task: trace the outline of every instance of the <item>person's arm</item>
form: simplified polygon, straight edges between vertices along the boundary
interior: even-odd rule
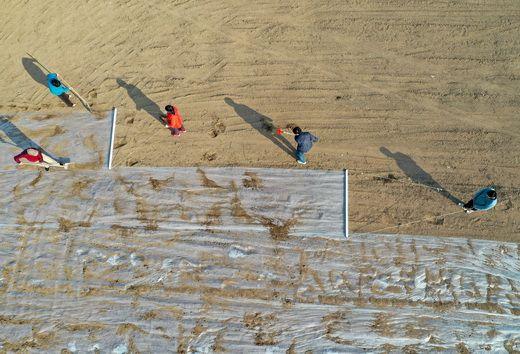
[[[160,116],[161,120],[166,128],[168,128],[169,127],[167,118],[167,114],[162,114],[161,112]]]
[[[63,82],[63,78],[59,75],[61,74],[56,73],[56,78],[59,80],[64,91],[64,93],[67,93],[71,91],[69,87]]]
[[[59,73],[55,73],[56,75],[56,79],[60,81],[62,87],[67,88],[67,86],[63,83],[63,79],[60,75]]]
[[[311,134],[312,143],[313,142],[318,142],[319,140],[319,138],[318,137]]]
[[[174,106],[174,110],[175,116],[176,114],[179,118],[181,125],[183,124],[183,118],[178,108],[179,107]]]

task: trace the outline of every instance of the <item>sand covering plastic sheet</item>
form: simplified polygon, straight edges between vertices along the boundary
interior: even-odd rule
[[[148,169],[120,169],[116,171],[59,171],[53,173],[9,171],[3,174],[3,188],[4,200],[0,203],[7,211],[0,224],[4,226],[24,226],[32,225],[42,228],[58,229],[60,224],[85,225],[91,230],[107,231],[116,228],[130,228],[145,231],[205,230],[248,231],[268,231],[273,239],[282,240],[291,235],[307,236],[320,235],[334,237],[343,237],[343,172],[297,171],[269,169],[209,168]]]
[[[26,148],[41,148],[46,154],[59,161],[71,163],[71,168],[78,169],[86,169],[101,168],[108,154],[108,136],[110,132],[110,123],[109,114],[100,118],[88,113],[80,113],[76,112],[65,115],[54,115],[38,113],[25,113],[21,115],[0,115],[0,170],[14,170],[17,166],[12,158]]]
[[[68,352],[292,352],[434,351],[520,351],[520,247],[516,244],[449,238],[385,235],[352,235],[349,240],[343,240],[343,172],[324,171],[216,168],[146,169],[84,171],[3,171],[0,185],[2,218],[0,222],[0,351]],[[100,141],[89,156],[106,156]],[[103,136],[105,124],[95,126]]]
[[[56,228],[32,226],[2,229],[0,300],[0,344],[7,350],[59,351],[144,352],[187,351],[276,352],[313,350],[319,352],[396,351],[454,351],[458,349],[502,351],[520,347],[519,245],[492,242],[391,235],[354,235],[347,241],[321,238],[288,236],[285,240],[274,240],[269,231],[158,230],[117,226],[107,230],[91,229],[93,218],[82,223],[62,220]]]

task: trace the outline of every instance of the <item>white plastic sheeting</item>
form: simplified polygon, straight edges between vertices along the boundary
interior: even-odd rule
[[[114,171],[58,171],[54,172],[8,171],[2,174],[0,210],[4,210],[0,232],[0,344],[5,349],[55,352],[64,349],[82,352],[98,349],[102,352],[147,352],[182,351],[283,352],[288,349],[330,352],[464,350],[503,350],[520,347],[520,246],[513,244],[461,239],[386,235],[352,235],[348,241],[342,238],[342,196],[343,173],[339,172],[225,168],[189,169],[118,169]]]
[[[119,169],[115,171],[102,171],[80,172],[58,171],[51,173],[10,171],[3,174],[3,186],[0,190],[5,196],[0,204],[8,211],[0,224],[6,226],[17,226],[21,217],[24,225],[32,224],[55,229],[61,217],[72,223],[89,221],[91,229],[105,230],[120,226],[148,230],[223,230],[240,232],[269,230],[274,238],[282,239],[290,235],[308,236],[317,235],[343,237],[343,193],[337,193],[343,189],[343,173],[339,172],[269,169],[215,168],[149,169]]]
[[[71,162],[71,168],[101,168],[108,154],[108,138],[110,131],[110,122],[108,116],[99,118],[89,113],[76,113],[64,115],[52,115],[40,113],[26,113],[22,115],[0,115],[0,170],[12,170],[18,167],[12,158],[25,149],[30,147],[43,149],[46,154],[61,162]]]
[[[28,349],[53,352],[72,347],[83,353],[97,348],[103,352],[156,352],[177,351],[284,352],[292,348],[297,352],[312,350],[317,352],[414,351],[423,352],[437,350],[452,352],[466,348],[472,351],[503,351],[520,347],[519,304],[520,300],[519,245],[492,242],[391,235],[352,235],[349,240],[289,237],[283,240],[275,240],[268,231],[146,229],[119,226],[106,230],[93,228],[94,215],[90,221],[72,222],[63,219],[56,228],[35,226],[3,228],[0,268],[2,276],[0,283],[0,342],[4,349]]]

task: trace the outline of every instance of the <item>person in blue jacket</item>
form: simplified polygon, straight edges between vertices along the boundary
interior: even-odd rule
[[[297,162],[301,164],[306,164],[307,162],[305,157],[305,153],[309,152],[313,145],[313,143],[319,141],[318,137],[315,136],[308,132],[302,132],[302,129],[299,127],[294,127],[293,130],[297,144],[296,154]]]
[[[462,206],[466,212],[466,213],[470,213],[476,211],[484,211],[492,209],[497,203],[497,192],[492,188],[488,187],[480,190],[476,193],[472,199]]]
[[[70,107],[74,107],[76,105],[70,100],[71,96],[67,93],[71,90],[61,82],[58,73],[49,73],[47,76],[47,84],[49,89],[52,94],[59,97],[66,105]]]

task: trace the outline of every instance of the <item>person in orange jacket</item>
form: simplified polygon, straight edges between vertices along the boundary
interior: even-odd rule
[[[177,106],[173,105],[167,105],[165,108],[166,112],[167,112],[165,116],[163,116],[163,120],[165,123],[165,127],[170,128],[171,134],[175,137],[180,136],[180,134],[186,132],[186,130],[183,125],[183,120]]]

